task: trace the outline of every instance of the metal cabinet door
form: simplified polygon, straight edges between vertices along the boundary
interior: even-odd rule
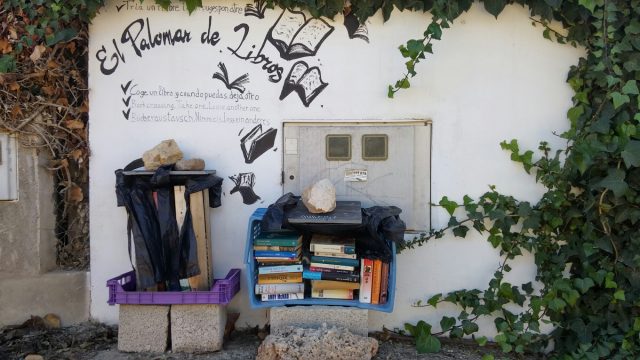
[[[336,186],[337,200],[360,200],[363,207],[378,205],[388,206],[395,205],[403,210],[401,217],[407,224],[407,230],[422,231],[429,229],[430,221],[429,201],[430,191],[430,123],[423,121],[377,123],[376,122],[342,123],[329,122],[325,123],[284,122],[283,190],[298,195],[309,185],[323,178],[327,178]],[[335,135],[348,136],[350,140],[350,160],[328,160],[327,155],[327,138]],[[363,151],[363,136],[386,135],[387,145],[385,158],[380,160],[366,160]]]

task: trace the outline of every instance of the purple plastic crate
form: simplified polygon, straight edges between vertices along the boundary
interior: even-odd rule
[[[229,303],[235,294],[239,292],[240,288],[240,269],[231,269],[224,279],[215,279],[211,291],[162,292],[147,292],[135,291],[136,286],[135,271],[129,272],[108,280],[106,285],[109,289],[108,305],[122,304],[159,305],[184,304],[218,304],[225,305]]]

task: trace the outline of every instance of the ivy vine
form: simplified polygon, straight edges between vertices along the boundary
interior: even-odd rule
[[[474,336],[478,331],[477,319],[488,316],[493,317],[497,334],[494,339],[505,352],[543,352],[553,342],[555,358],[624,359],[640,357],[640,131],[639,95],[640,67],[640,0],[484,0],[484,8],[497,18],[506,5],[517,4],[528,7],[533,25],[542,27],[542,36],[553,41],[584,47],[587,52],[569,71],[567,80],[574,91],[573,105],[567,114],[571,129],[560,135],[567,143],[566,148],[554,149],[544,142],[535,150],[520,150],[517,140],[504,141],[499,145],[545,188],[546,192],[536,204],[501,194],[494,186],[476,200],[466,196],[458,202],[445,197],[437,203],[451,215],[447,228],[432,231],[408,243],[405,250],[420,246],[451,231],[455,236],[464,237],[470,229],[485,234],[491,245],[500,251],[502,260],[486,289],[461,290],[432,296],[422,305],[435,307],[444,301],[458,305],[461,312],[455,317],[445,317],[435,326],[422,321],[406,325],[407,331],[414,336],[419,352],[437,351],[440,347],[439,334],[453,337]],[[38,62],[41,54],[72,42],[77,45],[57,50],[67,59],[77,59],[74,46],[87,46],[81,39],[87,24],[103,4],[102,0],[45,1],[41,0],[4,0],[0,12],[19,16],[0,24],[0,89],[10,99],[19,99],[20,110],[4,105],[2,125],[10,130],[29,118],[28,102],[53,98],[40,86],[14,86],[30,72],[37,73],[38,67],[24,67],[29,61]],[[389,97],[395,97],[400,90],[409,88],[421,62],[426,61],[434,42],[446,37],[446,31],[472,4],[472,0],[266,0],[268,6],[306,9],[314,16],[334,17],[348,7],[363,22],[380,10],[386,22],[394,11],[420,11],[432,14],[421,38],[407,40],[399,49],[405,60],[406,72],[386,90]],[[526,252],[534,253],[537,270],[535,281],[524,284],[512,284],[505,280],[511,261]],[[82,127],[59,114],[58,119],[77,137]],[[87,167],[86,154],[74,159],[70,151],[61,151],[59,156]],[[77,108],[85,103],[67,93],[67,104]],[[190,12],[202,5],[200,0],[183,0]],[[549,324],[554,328],[549,334],[541,331],[541,324]],[[476,341],[483,346],[488,339],[477,336]],[[155,0],[159,5],[168,6],[170,0]],[[79,114],[79,120],[86,123],[86,116]]]

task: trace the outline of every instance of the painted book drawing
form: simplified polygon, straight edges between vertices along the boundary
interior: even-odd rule
[[[230,90],[238,90],[241,94],[245,92],[244,84],[249,82],[249,78],[248,73],[244,74],[232,81],[230,81],[227,69],[225,64],[219,61],[218,68],[222,71],[213,73],[213,78],[222,81],[226,88]]]
[[[307,56],[312,56],[316,54],[324,40],[330,35],[334,28],[325,21],[318,18],[306,19],[304,13],[297,11],[284,10],[276,22],[269,31],[267,35],[267,39],[279,52],[281,57],[286,60],[291,60]]]
[[[245,9],[245,16],[253,16],[263,20],[264,17],[266,8],[267,8],[266,0],[256,0],[251,4],[246,4]]]
[[[246,135],[240,139],[241,147],[244,157],[245,163],[249,164],[251,163],[265,152],[273,147],[275,142],[275,138],[277,130],[273,128],[271,128],[263,132],[261,125],[257,125]]]
[[[360,24],[357,18],[354,13],[350,12],[349,14],[345,14],[344,21],[343,23],[347,31],[348,35],[350,39],[359,39],[363,40],[369,44],[368,30],[365,24]]]
[[[279,100],[282,100],[288,96],[291,92],[295,91],[298,95],[307,108],[311,103],[326,87],[329,84],[322,81],[320,69],[317,67],[309,67],[304,61],[297,61],[292,67],[284,83]]]

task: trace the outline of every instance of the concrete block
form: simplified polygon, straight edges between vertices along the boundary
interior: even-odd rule
[[[283,334],[288,326],[320,329],[324,323],[328,327],[335,326],[339,328],[347,328],[351,333],[363,336],[368,336],[368,310],[350,307],[330,306],[294,306],[292,307],[275,307],[270,309],[270,326],[271,334],[279,335]]]
[[[196,305],[172,305],[171,310],[171,343],[173,352],[182,352],[197,353],[218,351],[222,349],[224,332],[226,323],[226,307],[221,305],[205,304],[200,304]]]
[[[62,326],[66,326],[79,323],[88,320],[90,299],[89,286],[89,272],[81,271],[62,271],[46,273],[41,275],[16,277],[0,274],[0,327],[13,324],[21,324],[32,315],[43,316],[50,313],[60,316]]]
[[[169,314],[170,306],[144,305],[119,305],[118,351],[126,352],[163,352],[167,349],[169,334]]]

